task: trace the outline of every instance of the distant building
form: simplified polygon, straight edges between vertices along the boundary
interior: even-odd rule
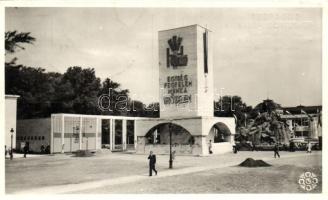
[[[322,133],[322,122],[321,118],[322,106],[304,106],[300,105],[295,107],[283,107],[283,113],[280,117],[286,121],[292,134],[292,139],[298,142],[304,142],[309,140],[314,141],[321,141]]]

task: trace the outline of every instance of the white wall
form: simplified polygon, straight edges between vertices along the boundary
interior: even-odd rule
[[[16,130],[17,112],[17,98],[20,96],[12,95],[5,95],[5,133],[4,131],[5,137],[5,144],[7,147],[7,149],[10,148],[11,144],[11,133],[10,131],[12,127],[14,131],[13,136],[13,149],[17,148],[16,147],[16,134],[17,128]]]
[[[213,80],[212,53],[211,36],[208,42],[209,49],[208,54],[208,73],[205,81],[204,64],[204,49],[203,34],[206,30],[204,28],[198,25],[193,25],[184,27],[162,31],[159,32],[159,77],[160,99],[160,118],[175,117],[185,117],[208,116],[213,116]],[[191,95],[191,102],[175,105],[177,104],[164,104],[163,96],[171,96],[168,92],[168,88],[164,87],[167,82],[167,78],[171,76],[180,76],[178,75],[188,76],[188,81],[192,82],[191,86],[187,88],[187,92],[178,93],[174,94],[177,96],[186,95]],[[183,54],[188,56],[188,61],[187,66],[178,66],[177,68],[167,67],[167,48],[169,48],[168,41],[174,36],[182,37]],[[207,86],[207,90],[205,92],[205,86]]]

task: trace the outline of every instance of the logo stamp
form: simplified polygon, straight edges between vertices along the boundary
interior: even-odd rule
[[[317,185],[319,181],[316,175],[317,174],[315,174],[311,172],[303,172],[299,177],[298,182],[301,188],[305,190],[306,191],[311,191],[316,188]]]
[[[185,53],[183,51],[183,46],[181,45],[182,41],[182,37],[174,36],[172,38],[168,40],[168,43],[170,48],[167,48],[167,67],[173,66],[173,68],[177,68],[179,66],[186,66],[188,62],[188,56],[183,54]]]

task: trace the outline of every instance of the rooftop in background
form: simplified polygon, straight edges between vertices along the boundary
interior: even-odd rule
[[[322,105],[314,106],[308,106],[298,105],[300,106],[292,107],[285,107],[281,108],[285,111],[288,111],[293,114],[301,114],[301,110],[302,110],[309,114],[315,114],[321,111],[322,111]]]

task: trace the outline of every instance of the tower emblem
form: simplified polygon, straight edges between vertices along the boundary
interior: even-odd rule
[[[181,45],[182,41],[182,37],[173,36],[172,38],[168,40],[168,43],[170,48],[167,48],[167,67],[173,66],[173,68],[177,68],[179,66],[186,66],[188,62],[188,57],[187,55],[183,55],[183,46]]]

